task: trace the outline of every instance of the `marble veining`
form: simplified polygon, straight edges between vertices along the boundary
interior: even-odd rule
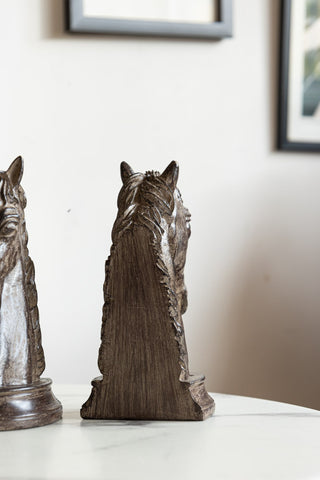
[[[64,419],[58,423],[35,429],[0,433],[0,480],[37,479],[63,480],[72,479],[118,479],[193,480],[201,474],[213,479],[259,480],[264,479],[291,480],[320,479],[320,412],[297,406],[264,400],[214,393],[217,406],[217,414],[205,422],[123,421],[100,421],[80,420],[79,407],[87,396],[90,387],[78,385],[64,386],[56,386],[55,391],[64,404]]]

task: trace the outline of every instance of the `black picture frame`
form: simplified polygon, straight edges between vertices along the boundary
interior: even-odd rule
[[[86,17],[84,14],[83,4],[83,0],[67,0],[67,29],[73,33],[86,33],[120,35],[155,36],[158,37],[171,37],[192,38],[216,40],[232,36],[232,0],[218,0],[219,12],[219,20],[208,24],[158,21],[105,18]]]
[[[301,138],[294,138],[294,135],[290,134],[289,128],[290,116],[290,104],[293,100],[291,97],[290,84],[291,80],[290,75],[290,60],[292,63],[292,40],[295,33],[293,30],[292,21],[293,15],[292,8],[295,1],[301,2],[301,0],[282,0],[281,11],[281,24],[280,47],[279,83],[278,114],[278,132],[277,145],[279,150],[313,152],[320,151],[320,119],[319,122],[319,142]],[[319,48],[320,46],[320,37],[319,39]],[[301,49],[302,52],[302,44]]]

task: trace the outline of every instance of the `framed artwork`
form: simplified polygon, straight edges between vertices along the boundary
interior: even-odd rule
[[[68,22],[68,31],[76,33],[86,33],[154,36],[215,39],[232,36],[232,0],[68,0],[67,4]]]
[[[280,72],[279,105],[278,146],[282,150],[320,151],[320,0],[282,0],[282,26]]]

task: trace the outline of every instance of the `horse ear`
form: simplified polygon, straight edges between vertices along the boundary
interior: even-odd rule
[[[15,187],[20,184],[22,178],[23,172],[23,160],[21,156],[19,156],[13,161],[9,167],[6,172],[13,186],[14,187]]]
[[[120,169],[122,182],[125,183],[128,179],[130,176],[134,174],[134,172],[130,166],[125,162],[123,162],[125,161],[121,162]]]
[[[179,171],[179,167],[177,162],[173,161],[172,161],[160,176],[169,186],[173,191],[176,187],[178,179]]]

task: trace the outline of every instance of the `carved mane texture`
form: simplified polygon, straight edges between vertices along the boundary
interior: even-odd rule
[[[41,337],[41,332],[39,318],[39,312],[37,304],[37,293],[35,281],[35,273],[34,264],[31,258],[30,258],[27,246],[28,236],[25,225],[24,219],[22,225],[23,231],[22,240],[23,248],[22,252],[25,272],[25,290],[27,303],[29,327],[31,334],[33,349],[33,355],[32,382],[37,381],[45,369],[45,360]]]
[[[83,407],[81,413],[84,418],[177,419],[204,419],[202,409],[192,397],[192,385],[203,385],[204,377],[190,377],[188,369],[188,361],[180,305],[176,289],[175,267],[173,251],[178,248],[175,244],[177,202],[183,203],[176,193],[177,165],[174,161],[161,176],[158,172],[134,173],[128,165],[123,163],[121,169],[123,185],[118,198],[118,214],[113,228],[111,253],[106,263],[106,276],[104,286],[104,305],[98,365],[103,377],[94,381],[92,395]]]

